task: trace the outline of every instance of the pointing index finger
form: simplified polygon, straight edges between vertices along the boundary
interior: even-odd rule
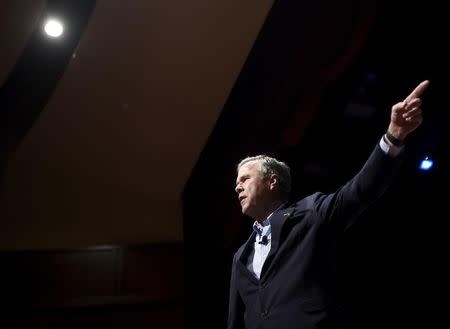
[[[429,85],[430,84],[429,80],[424,80],[416,87],[410,95],[406,97],[405,102],[410,102],[412,99],[420,97],[420,96],[426,89]]]

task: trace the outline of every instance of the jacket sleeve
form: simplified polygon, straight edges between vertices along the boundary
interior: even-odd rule
[[[245,308],[241,297],[237,289],[236,280],[236,254],[233,259],[232,269],[231,274],[229,294],[228,316],[227,323],[227,329],[244,329],[245,327],[244,320],[244,316]]]
[[[370,156],[360,171],[352,178],[335,192],[330,194],[316,193],[313,197],[314,203],[314,207],[320,219],[321,223],[334,224],[344,230],[348,229],[357,217],[372,203],[382,196],[393,180],[402,162],[402,154],[395,157],[390,156],[382,150],[378,143]]]

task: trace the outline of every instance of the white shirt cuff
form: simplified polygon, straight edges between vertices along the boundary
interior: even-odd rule
[[[398,146],[388,144],[384,139],[383,136],[380,140],[379,144],[384,153],[385,153],[393,157],[395,157],[403,150],[403,146],[398,147]]]

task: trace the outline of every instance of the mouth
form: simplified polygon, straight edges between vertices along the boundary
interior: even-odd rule
[[[247,198],[245,197],[247,196],[239,196],[239,201],[242,205],[242,201]]]

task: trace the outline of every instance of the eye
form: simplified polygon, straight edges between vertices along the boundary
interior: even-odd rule
[[[241,177],[240,177],[238,182],[236,183],[235,188],[236,188],[240,185],[244,183],[245,181],[249,179],[249,176],[243,176]]]

